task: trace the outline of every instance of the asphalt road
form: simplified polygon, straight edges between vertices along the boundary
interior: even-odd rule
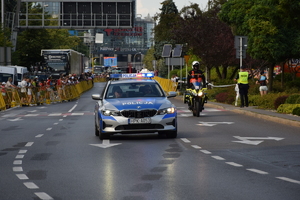
[[[286,199],[293,200],[299,199],[300,191],[300,141],[299,128],[257,118],[221,109],[207,107],[199,118],[193,116],[187,109],[187,105],[175,98],[170,100],[178,107],[178,138],[170,139],[154,134],[132,135],[115,135],[109,140],[100,141],[94,134],[94,119],[93,110],[95,103],[91,98],[91,94],[101,92],[104,83],[96,83],[93,89],[83,94],[79,100],[43,106],[14,108],[0,113],[0,167],[1,171],[0,190],[0,200],[37,200],[41,199],[78,200],[192,200],[204,199],[211,200],[227,199],[231,200],[250,199],[279,200]]]

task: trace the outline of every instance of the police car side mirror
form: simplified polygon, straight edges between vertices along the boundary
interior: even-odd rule
[[[167,98],[176,97],[177,93],[178,92],[170,91],[168,94]]]
[[[99,94],[92,94],[92,99],[95,100],[102,100],[103,99],[101,95]]]

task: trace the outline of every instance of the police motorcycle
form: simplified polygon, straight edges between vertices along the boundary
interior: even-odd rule
[[[204,111],[204,103],[207,103],[207,99],[208,99],[206,91],[207,90],[206,86],[203,86],[203,83],[198,81],[195,81],[191,84],[193,84],[193,87],[191,88],[186,89],[186,90],[183,96],[183,100],[186,105],[187,102],[189,109],[190,110],[191,110],[193,114],[193,116],[199,117],[200,115],[200,111],[201,113],[203,109]]]

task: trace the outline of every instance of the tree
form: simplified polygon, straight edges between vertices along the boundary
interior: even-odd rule
[[[298,0],[255,0],[251,1],[243,0],[229,0],[222,6],[222,11],[219,15],[220,19],[232,27],[233,33],[237,35],[243,35],[248,36],[248,52],[253,58],[266,60],[269,64],[269,89],[272,90],[273,74],[273,69],[275,65],[284,62],[289,59],[297,57],[300,53],[300,28],[299,26],[300,16],[299,12],[300,4]]]
[[[152,71],[154,70],[152,62],[153,62],[154,59],[155,61],[154,54],[154,49],[152,46],[147,52],[143,60],[143,64],[145,65],[147,69]]]
[[[175,22],[178,18],[179,17],[178,12],[178,10],[173,0],[166,0],[161,3],[162,4],[161,13],[156,15],[154,18],[155,21],[158,21],[158,23],[154,28],[154,35],[155,47],[154,45],[156,59],[161,59],[162,50],[165,43],[166,44],[173,44],[176,42],[172,40],[171,39],[171,33],[172,29],[174,29]]]
[[[172,39],[188,43],[188,45],[192,52],[194,54],[201,58],[203,64],[207,67],[208,77],[208,82],[210,78],[210,70],[214,67],[216,67],[220,79],[225,79],[227,75],[227,68],[231,65],[236,65],[238,61],[235,57],[234,41],[234,37],[229,26],[218,18],[217,15],[220,11],[219,5],[218,7],[216,1],[214,6],[212,6],[209,10],[205,12],[201,11],[198,4],[192,4],[189,6],[185,7],[180,11],[181,17],[176,26],[177,29],[173,29],[172,31],[174,38]],[[222,72],[219,71],[219,66],[222,66]]]

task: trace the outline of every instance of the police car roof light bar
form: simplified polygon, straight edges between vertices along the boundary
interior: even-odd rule
[[[152,72],[148,73],[132,73],[116,74],[110,74],[110,78],[152,78],[154,77],[154,73]]]

